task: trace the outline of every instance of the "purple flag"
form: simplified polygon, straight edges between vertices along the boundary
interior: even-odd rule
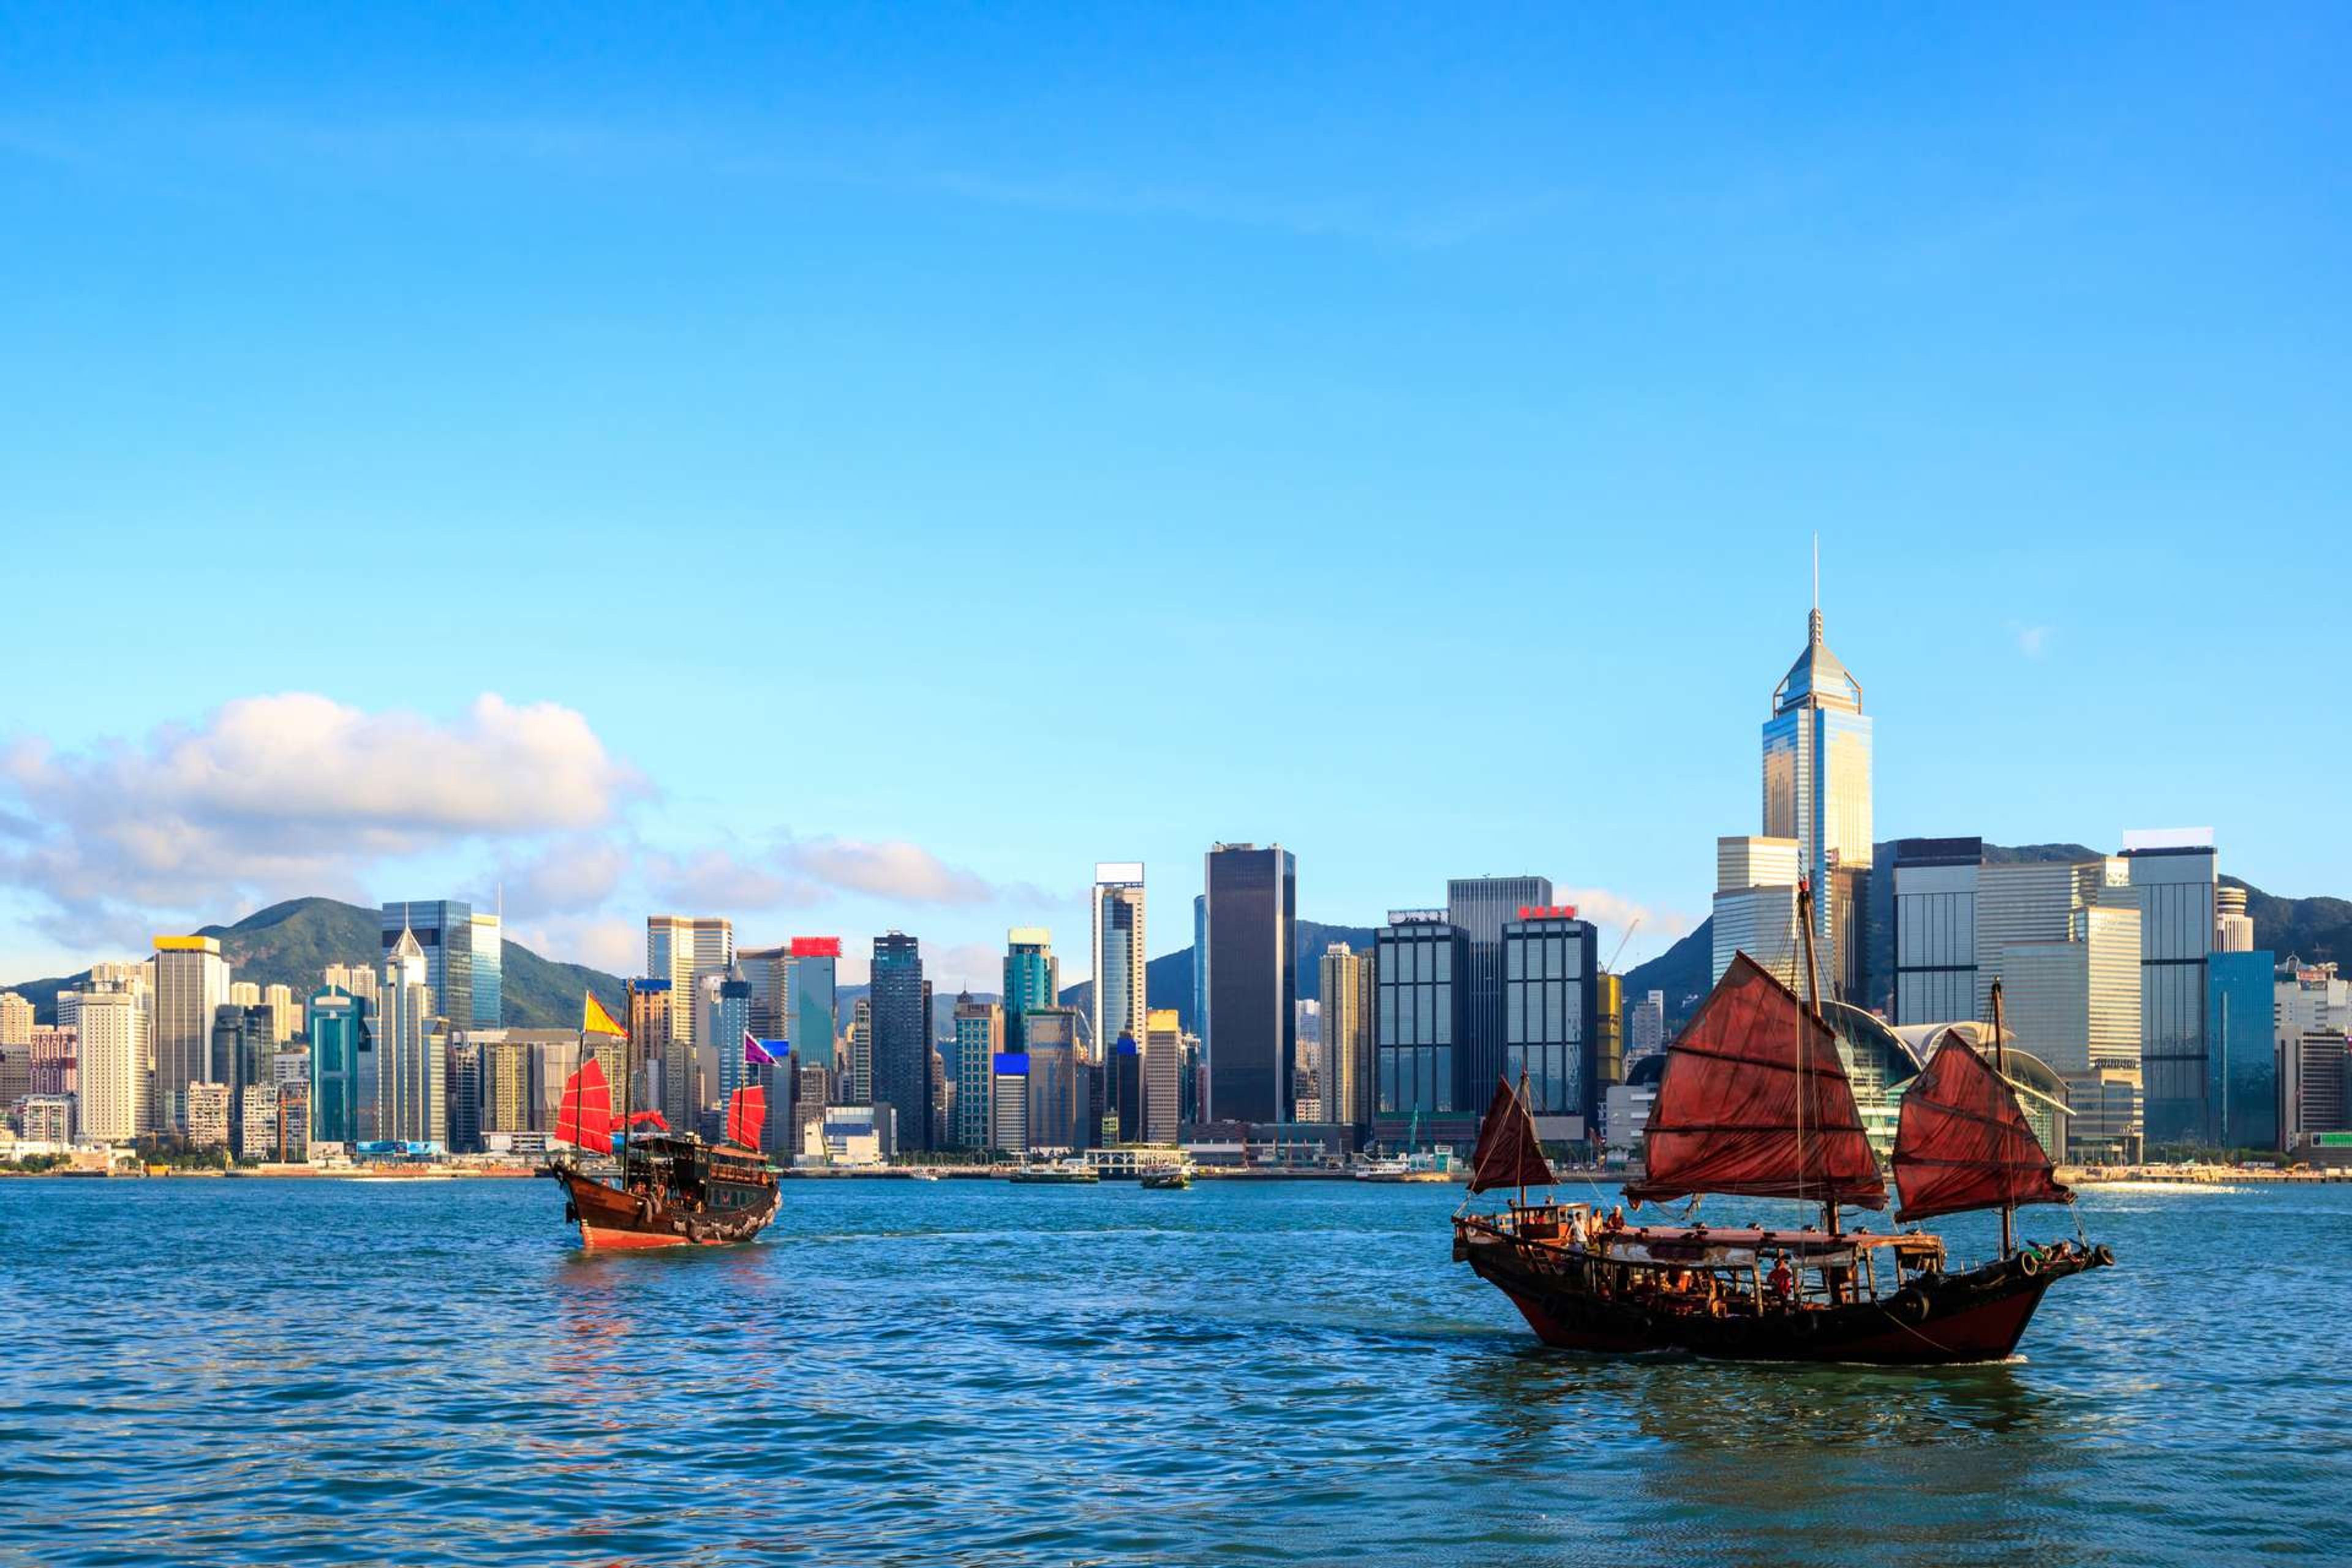
[[[776,1059],[750,1031],[746,1030],[743,1038],[744,1062],[748,1066],[772,1065]]]

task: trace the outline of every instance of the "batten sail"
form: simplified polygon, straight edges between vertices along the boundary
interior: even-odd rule
[[[2073,1191],[2056,1182],[2052,1161],[2025,1118],[2012,1089],[1958,1032],[1947,1031],[1926,1068],[1904,1094],[1892,1165],[1899,1203],[1895,1219],[1903,1223],[1960,1212],[2024,1205],[2073,1202]]]
[[[730,1098],[726,1130],[727,1142],[753,1152],[761,1151],[766,1114],[765,1092],[761,1085],[752,1084],[737,1089]]]
[[[1470,1191],[1475,1194],[1499,1186],[1553,1185],[1557,1178],[1543,1154],[1528,1110],[1507,1078],[1501,1079],[1482,1124],[1472,1158]]]
[[[613,1123],[610,1089],[600,1061],[591,1055],[566,1079],[560,1100],[554,1134],[556,1139],[595,1152],[611,1153]]]
[[[1692,1021],[1672,1045],[1645,1133],[1645,1176],[1624,1189],[1632,1201],[1656,1201],[1709,1193],[1884,1208],[1887,1196],[1832,1030],[1785,984],[1743,952],[1739,952]]]

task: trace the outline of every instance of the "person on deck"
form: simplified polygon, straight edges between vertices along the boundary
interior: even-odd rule
[[[1768,1288],[1777,1301],[1785,1306],[1790,1302],[1794,1288],[1794,1279],[1786,1254],[1776,1256],[1773,1268],[1768,1278]]]

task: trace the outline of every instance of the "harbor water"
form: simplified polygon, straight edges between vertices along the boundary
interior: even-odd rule
[[[788,1183],[778,1225],[750,1247],[616,1257],[580,1253],[548,1182],[89,1181],[0,1180],[0,1563],[2187,1563],[2352,1556],[2352,1357],[2344,1347],[2352,1188],[2288,1185],[2085,1193],[2079,1217],[2121,1264],[2059,1285],[2010,1364],[1921,1372],[1580,1358],[1539,1348],[1504,1299],[1450,1261],[1451,1186],[1202,1183],[1188,1193],[950,1181]],[[1956,1257],[1990,1247],[1990,1219],[1948,1223]],[[1724,1225],[1785,1211],[1710,1199],[1704,1216]],[[2027,1235],[2074,1235],[2063,1210],[2040,1210]]]

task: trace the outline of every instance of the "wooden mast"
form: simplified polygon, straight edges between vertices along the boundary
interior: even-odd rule
[[[631,1124],[635,1110],[634,1096],[636,1065],[636,1049],[633,1029],[628,1017],[624,1017],[625,1057],[625,1079],[622,1096],[622,1137],[620,1183],[625,1192],[629,1185],[630,1157],[633,1142]],[[635,982],[632,979],[625,982],[625,1014],[633,1016]]]
[[[2003,1023],[2003,996],[2001,981],[1997,977],[1992,984],[1990,994],[1991,1004],[1995,1071],[2004,1088],[2008,1087]],[[2014,1204],[2004,1201],[2000,1207],[2001,1256],[2006,1258],[2014,1249]]]
[[[1813,920],[1813,897],[1810,876],[1800,879],[1798,890],[1798,910],[1806,960],[1807,1004],[1813,1020],[1826,1030],[1828,1026],[1821,1010]],[[1801,1022],[1799,1030],[1797,1111],[1800,1144],[1799,1175],[1801,1181],[1802,1163],[1801,1145],[1803,1109],[1810,1089],[1805,1062],[1806,1033]],[[1840,1234],[1839,1207],[1833,1186],[1830,1195],[1822,1202],[1826,1231],[1832,1236]]]

